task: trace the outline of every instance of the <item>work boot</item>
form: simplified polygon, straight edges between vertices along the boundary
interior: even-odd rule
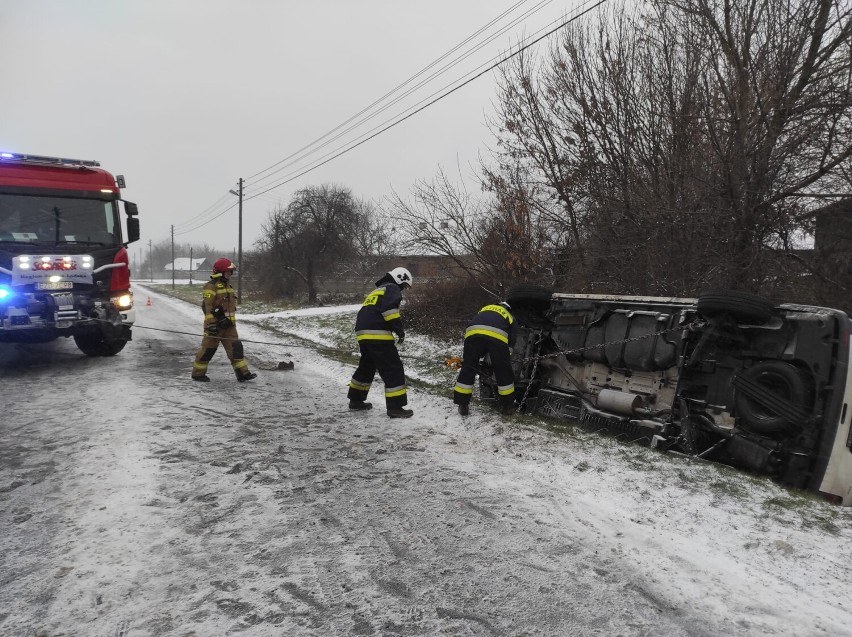
[[[349,405],[349,409],[358,411],[363,410],[368,410],[372,408],[372,404],[370,402],[350,400]]]
[[[210,382],[210,378],[206,375],[201,375],[203,376],[191,376],[192,380],[200,382]]]
[[[515,406],[513,405],[504,405],[506,406],[502,406],[500,411],[502,415],[513,415],[515,412]]]
[[[247,373],[243,375],[238,377],[237,380],[240,382],[244,382],[255,379],[257,377],[257,373],[248,372]]]
[[[413,416],[413,410],[404,408],[388,408],[387,411],[387,415],[391,418],[407,418]]]
[[[461,416],[465,416],[469,415],[469,405],[465,404],[459,404],[458,407],[458,412]]]

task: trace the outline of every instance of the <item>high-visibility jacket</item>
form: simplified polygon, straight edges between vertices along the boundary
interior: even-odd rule
[[[235,291],[227,281],[226,283],[222,276],[217,274],[212,276],[210,281],[204,284],[202,295],[202,307],[204,311],[204,323],[205,329],[215,324],[217,320],[213,313],[216,308],[222,308],[224,315],[231,320],[232,324],[236,325],[236,300]]]
[[[400,305],[402,298],[400,287],[395,283],[389,282],[381,285],[367,295],[357,315],[355,327],[356,336],[358,341],[368,340],[377,341],[394,341],[394,334],[402,336],[404,332],[400,311]]]
[[[477,335],[493,338],[510,346],[514,343],[517,331],[517,324],[511,313],[504,307],[495,304],[483,307],[467,327],[464,338]]]

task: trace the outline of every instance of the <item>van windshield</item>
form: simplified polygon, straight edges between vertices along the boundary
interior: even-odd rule
[[[117,234],[117,211],[115,202],[95,199],[0,194],[0,243],[71,244],[119,245],[120,238]]]

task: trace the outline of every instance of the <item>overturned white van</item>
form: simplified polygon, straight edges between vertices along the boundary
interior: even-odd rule
[[[852,444],[849,408],[852,397],[852,377],[849,373],[851,320],[844,312],[826,308],[788,304],[774,305],[763,298],[735,291],[711,291],[696,299],[551,293],[535,286],[518,286],[507,296],[521,328],[512,355],[519,407],[526,412],[570,420],[662,449],[696,456],[770,476],[784,484],[822,494],[834,502],[852,506]],[[481,387],[486,399],[492,389],[486,376]]]

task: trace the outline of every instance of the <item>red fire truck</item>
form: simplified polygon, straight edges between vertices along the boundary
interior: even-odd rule
[[[131,337],[134,314],[127,245],[140,237],[137,204],[122,200],[120,191],[125,185],[123,175],[115,177],[93,161],[0,152],[0,342],[29,343],[46,342],[62,336],[72,337],[80,350],[89,356],[111,356],[120,352]],[[120,201],[125,213],[126,237],[121,228]]]

